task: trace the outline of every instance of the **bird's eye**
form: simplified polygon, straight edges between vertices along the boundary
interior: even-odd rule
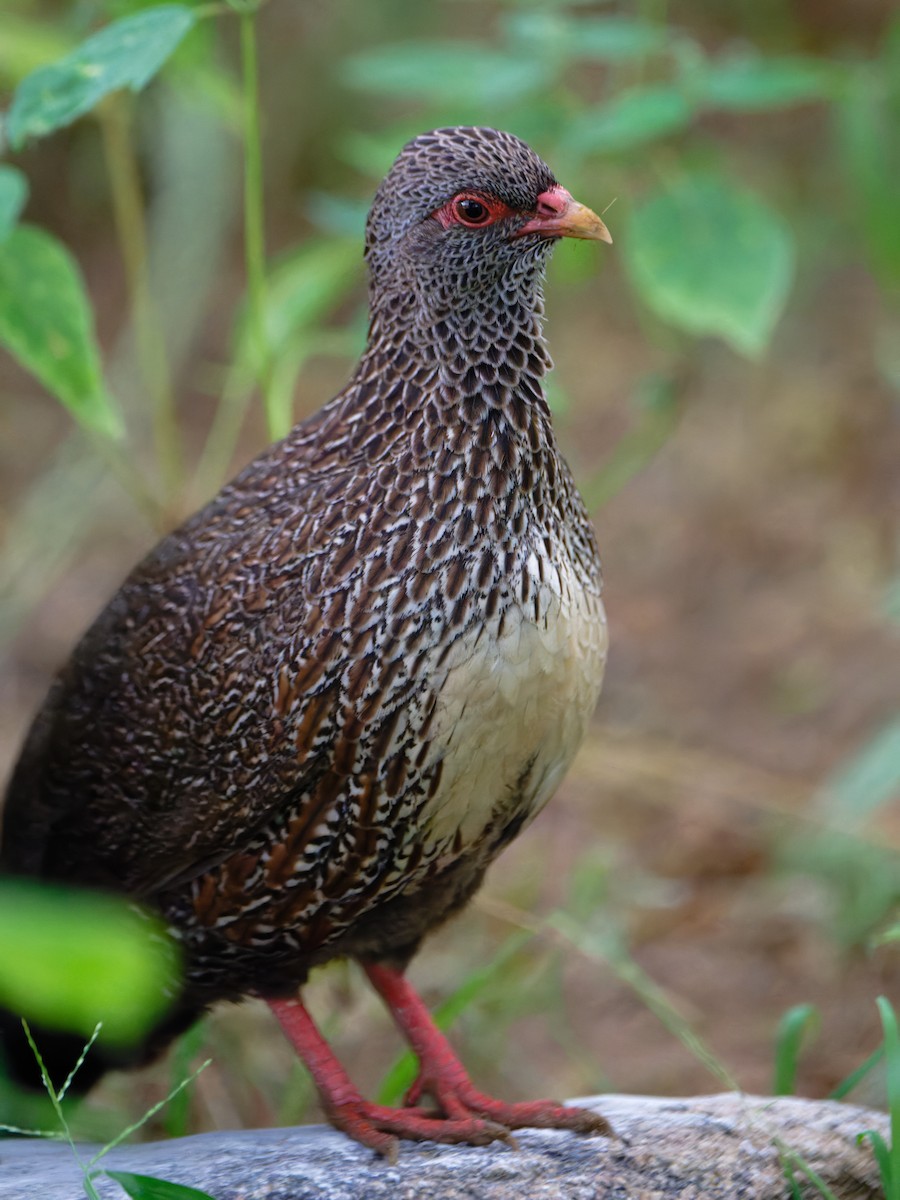
[[[513,214],[513,210],[497,197],[490,195],[460,192],[432,215],[445,230],[458,225],[468,228],[479,228],[488,226]]]
[[[460,222],[468,226],[478,226],[486,224],[490,221],[491,213],[487,206],[479,199],[469,196],[458,197],[454,202],[454,212]]]
[[[463,224],[485,224],[491,219],[491,213],[486,204],[482,204],[480,200],[476,200],[474,196],[461,196],[456,202],[455,207],[457,216]]]

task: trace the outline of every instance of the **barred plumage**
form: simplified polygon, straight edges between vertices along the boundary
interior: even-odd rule
[[[376,195],[367,228],[371,318],[368,344],[350,383],[336,398],[262,455],[140,564],[82,640],[35,723],[8,791],[2,869],[120,890],[160,910],[187,951],[182,1007],[190,1015],[218,999],[253,993],[271,999],[294,994],[314,965],[341,954],[402,970],[427,931],[468,900],[494,856],[544,806],[578,746],[599,692],[607,644],[594,531],[555,440],[541,382],[550,362],[541,335],[542,267],[557,235],[608,238],[600,220],[573,201],[524,142],[494,130],[459,128],[424,134],[405,147]]]

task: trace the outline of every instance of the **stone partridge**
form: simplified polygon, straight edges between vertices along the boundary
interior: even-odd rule
[[[548,255],[560,236],[611,241],[602,220],[574,200],[530,147],[507,132],[459,126],[422,134],[405,146],[377,191],[367,222],[365,253],[371,286],[367,345],[345,389],[258,458],[138,565],[75,649],[37,716],[9,785],[0,866],[4,871],[123,893],[160,913],[182,947],[186,971],[172,1012],[140,1050],[148,1058],[217,1001],[255,995],[267,1000],[315,1081],[324,1110],[334,1125],[383,1154],[395,1154],[397,1137],[482,1144],[525,1125],[605,1132],[598,1115],[547,1101],[506,1104],[477,1092],[403,972],[426,934],[469,901],[497,853],[534,818],[554,792],[582,739],[600,690],[607,640],[595,533],[554,436],[541,381],[550,364],[542,333],[542,278]],[[311,969],[338,956],[358,961],[420,1060],[420,1074],[404,1109],[380,1107],[362,1099],[313,1023],[298,994]],[[43,1048],[53,1070],[68,1071],[66,1038],[49,1039]],[[8,1057],[22,1072],[26,1058],[7,1029]],[[414,1107],[426,1093],[437,1109]]]

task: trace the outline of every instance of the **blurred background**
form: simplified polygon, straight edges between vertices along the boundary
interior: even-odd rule
[[[549,272],[547,331],[556,366],[550,391],[561,441],[595,517],[604,561],[612,645],[606,686],[587,745],[551,807],[496,865],[476,905],[426,945],[411,975],[442,1012],[478,1083],[509,1098],[618,1090],[659,1094],[772,1089],[778,1022],[797,1005],[809,1005],[796,1089],[817,1097],[835,1090],[880,1044],[875,996],[897,996],[900,799],[900,21],[891,0],[433,0],[274,0],[205,10],[143,92],[113,91],[80,120],[43,137],[9,128],[4,160],[28,179],[24,219],[67,246],[83,276],[106,382],[49,386],[16,332],[15,290],[0,267],[0,407],[0,775],[5,775],[55,670],[138,557],[272,438],[329,398],[344,382],[366,335],[361,229],[372,190],[407,137],[437,124],[476,123],[508,128],[533,144],[577,198],[606,216],[614,246],[559,245]],[[104,1081],[78,1117],[95,1137],[146,1111],[205,1058],[214,1062],[145,1127],[153,1134],[316,1118],[314,1096],[261,1004],[219,1011],[153,1069]],[[115,0],[7,0],[0,18],[0,97],[6,109],[28,73],[66,55],[105,24],[153,6]],[[359,1084],[372,1096],[397,1097],[404,1071],[390,1025],[350,967],[324,970],[309,989],[310,1005]],[[250,22],[259,62],[267,274],[262,333],[248,316],[242,199]],[[884,1100],[877,1066],[851,1094],[862,1103]]]

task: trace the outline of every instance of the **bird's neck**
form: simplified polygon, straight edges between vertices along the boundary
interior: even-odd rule
[[[454,429],[467,430],[481,436],[484,423],[490,425],[492,436],[508,437],[523,450],[538,448],[552,436],[542,381],[551,364],[542,332],[543,301],[537,287],[527,295],[507,293],[420,306],[414,293],[390,296],[373,306],[368,343],[350,388],[357,387],[361,401],[371,393],[373,380],[394,380],[384,399],[397,415],[407,409],[411,425],[421,424],[423,417],[443,426],[449,438]]]

